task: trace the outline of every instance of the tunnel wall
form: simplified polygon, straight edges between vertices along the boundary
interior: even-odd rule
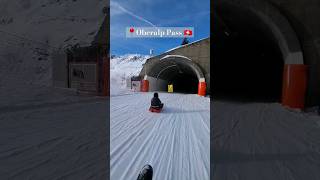
[[[295,58],[302,55],[303,57],[304,64],[308,66],[307,77],[308,75],[306,98],[305,102],[306,106],[310,106],[319,105],[320,99],[320,25],[319,21],[320,13],[320,2],[317,0],[240,0],[217,0],[216,3],[224,1],[235,3],[240,6],[246,7],[251,6],[258,6],[262,11],[266,12],[269,18],[277,20],[274,16],[270,11],[274,8],[281,13],[282,16],[288,21],[290,25],[293,29],[298,39],[300,47],[301,47],[302,53],[294,53],[287,57],[290,58]],[[280,22],[277,24],[281,24]]]
[[[154,91],[167,91],[167,88],[168,82],[164,80],[160,79],[157,80],[156,78],[149,76],[148,75],[147,79],[149,82],[149,91],[153,92]]]
[[[190,59],[199,66],[203,73],[205,77],[205,80],[207,84],[207,93],[210,94],[210,38],[206,38],[193,43],[192,43],[170,50],[169,51],[154,57],[149,58],[144,65],[143,68],[140,73],[140,76],[144,76],[146,71],[147,75],[151,68],[156,63],[162,58],[167,55],[179,55],[184,56]]]
[[[281,14],[279,10],[270,3],[265,0],[232,0],[234,1],[226,0],[217,0],[217,4],[218,8],[222,6],[228,7],[234,9],[234,10],[239,9],[245,10],[253,14],[267,27],[269,31],[271,31],[275,40],[282,52],[283,57],[285,64],[303,64],[303,58],[300,43],[298,40],[297,35],[293,29],[285,16]],[[248,23],[253,20],[247,19]]]
[[[267,0],[271,3],[280,10],[280,11],[288,20],[297,33],[303,52],[304,61],[307,66],[308,64],[308,82],[306,98],[306,105],[309,106],[319,105],[320,101],[320,25],[319,21],[320,15],[320,2],[317,0]]]

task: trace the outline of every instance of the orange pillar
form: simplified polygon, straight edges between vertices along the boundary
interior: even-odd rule
[[[284,68],[283,78],[282,97],[282,105],[287,107],[294,108],[303,109],[305,104],[305,97],[307,82],[307,66],[302,64],[286,64]]]
[[[206,81],[205,83],[204,79],[200,79],[199,83],[198,84],[198,95],[203,96],[207,95],[206,94]]]
[[[141,81],[141,91],[144,92],[148,92],[149,90],[149,81],[144,79],[144,80]]]

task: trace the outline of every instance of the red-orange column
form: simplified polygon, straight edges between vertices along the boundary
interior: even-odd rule
[[[303,109],[305,104],[305,98],[307,82],[307,66],[302,64],[286,64],[284,68],[283,78],[282,97],[282,105],[287,106],[291,108],[294,108]]]
[[[144,79],[144,80],[141,81],[141,91],[144,92],[148,92],[149,90],[149,81]]]
[[[202,82],[200,81],[198,85],[198,95],[203,96],[207,95],[206,94],[206,82]]]

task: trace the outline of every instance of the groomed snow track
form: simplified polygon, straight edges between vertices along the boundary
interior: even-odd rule
[[[214,110],[213,116],[214,122],[213,131],[215,135],[211,138],[212,144],[214,170],[210,172],[213,173],[213,179],[224,180],[320,180],[320,117],[314,113],[306,113],[292,110],[285,108],[277,103],[245,103],[229,101],[214,101],[211,106]]]
[[[115,96],[111,97],[110,108],[111,123],[110,142],[110,156],[111,180],[121,180],[136,179],[141,168],[146,164],[152,165],[154,172],[154,180],[171,180],[175,179],[180,180],[208,180],[210,175],[210,129],[210,99],[192,94],[176,94],[160,93],[158,97],[165,103],[165,107],[161,113],[152,113],[148,111],[153,93],[137,93],[135,94]]]

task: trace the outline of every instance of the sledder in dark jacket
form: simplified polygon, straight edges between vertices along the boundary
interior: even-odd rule
[[[158,93],[154,93],[154,96],[151,101],[151,108],[157,109],[161,109],[163,107],[163,103],[161,103],[161,101],[158,96]]]

